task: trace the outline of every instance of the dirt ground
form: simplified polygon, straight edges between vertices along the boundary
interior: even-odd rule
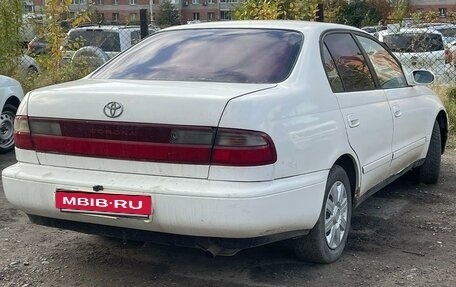
[[[355,211],[348,245],[342,258],[335,263],[328,265],[316,265],[298,261],[284,243],[245,250],[232,257],[211,257],[199,250],[138,243],[126,243],[95,236],[32,225],[25,214],[13,208],[7,201],[1,189],[0,194],[0,286],[220,286],[456,286],[456,150],[447,150],[443,159],[440,182],[436,186],[417,185],[409,174],[379,192],[363,204]],[[0,170],[15,162],[14,153],[0,155]]]

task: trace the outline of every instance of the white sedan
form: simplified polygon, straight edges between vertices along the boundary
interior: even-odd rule
[[[1,110],[0,121],[0,153],[4,153],[9,151],[14,148],[14,135],[13,128],[14,118],[18,107],[23,97],[23,91],[21,86],[19,82],[11,78],[4,76],[0,76],[0,106]]]
[[[17,164],[3,170],[3,183],[6,196],[11,203],[28,214],[32,223],[129,239],[142,240],[202,248],[216,255],[231,255],[244,248],[290,238],[297,256],[302,259],[324,263],[337,261],[345,247],[350,226],[352,210],[366,198],[409,170],[414,169],[422,182],[432,184],[438,181],[441,155],[444,151],[448,132],[447,114],[440,100],[426,85],[433,81],[433,73],[421,69],[405,75],[398,60],[374,38],[359,29],[342,25],[295,21],[236,21],[186,25],[162,30],[118,56],[82,80],[44,88],[30,92],[19,108],[15,129]]]

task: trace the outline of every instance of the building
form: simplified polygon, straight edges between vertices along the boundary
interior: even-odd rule
[[[429,12],[433,12],[437,13],[441,17],[446,17],[452,12],[456,12],[456,0],[409,0],[410,7],[415,11]]]
[[[70,18],[75,17],[79,11],[93,11],[97,16],[99,22],[110,24],[118,24],[139,23],[139,13],[140,9],[147,9],[150,13],[152,19],[155,19],[159,12],[159,0],[72,0],[70,7]],[[232,20],[232,12],[241,0],[170,0],[177,7],[180,12],[182,24],[194,21],[199,21],[203,22],[207,21]],[[37,13],[41,13],[45,0],[33,0],[33,7],[29,8]]]

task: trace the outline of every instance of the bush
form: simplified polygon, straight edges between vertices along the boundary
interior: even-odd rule
[[[443,100],[444,100],[445,107],[449,116],[450,126],[450,133],[453,137],[454,136],[456,135],[456,86],[454,86],[447,90],[446,97],[445,96]]]
[[[20,60],[20,57],[22,53],[22,35],[21,31],[22,23],[23,2],[20,0],[1,0],[0,3],[0,74],[5,75],[11,75],[17,66]]]

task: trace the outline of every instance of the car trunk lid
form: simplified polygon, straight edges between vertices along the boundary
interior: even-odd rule
[[[28,104],[28,118],[40,164],[47,165],[120,172],[199,178],[207,178],[211,150],[206,147],[211,144],[224,109],[230,99],[276,86],[273,84],[238,84],[183,82],[120,80],[93,80],[85,79],[76,82],[63,84],[35,91],[31,94]]]

